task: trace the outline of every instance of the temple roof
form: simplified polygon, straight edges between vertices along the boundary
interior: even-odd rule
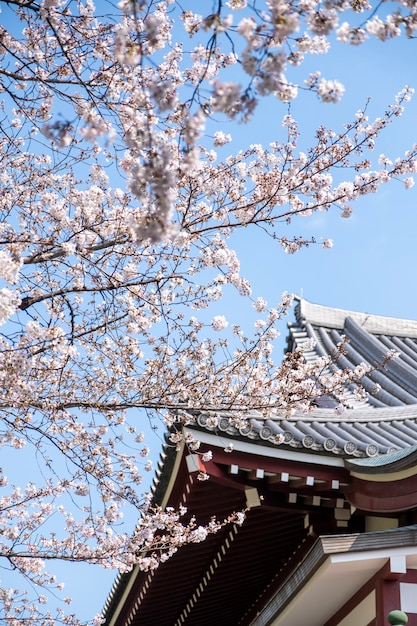
[[[362,380],[362,385],[369,394],[366,404],[370,407],[398,407],[417,404],[417,322],[413,321],[365,314],[313,304],[301,299],[297,303],[295,309],[296,322],[289,325],[288,348],[302,347],[310,338],[316,342],[314,349],[306,354],[306,358],[313,361],[322,356],[330,356],[337,351],[337,346],[344,338],[346,354],[338,359],[337,364],[340,368],[353,368],[362,363],[380,367]],[[398,357],[390,361],[381,369],[384,360],[391,350],[398,352]],[[352,395],[352,408],[358,406]],[[381,389],[376,390],[377,384]]]
[[[346,534],[346,545],[340,543],[340,532],[363,533],[366,516],[384,516],[394,524],[417,523],[417,509],[417,323],[319,306],[299,299],[295,309],[295,322],[289,325],[288,350],[294,350],[313,337],[317,344],[305,356],[310,360],[330,355],[344,335],[348,341],[347,352],[334,366],[344,368],[366,362],[374,366],[383,363],[386,352],[394,348],[401,354],[384,368],[371,374],[365,382],[370,392],[379,384],[380,390],[358,403],[353,390],[347,408],[340,416],[334,409],[338,402],[327,396],[309,413],[296,412],[290,417],[272,416],[269,420],[254,412],[248,414],[248,424],[239,430],[233,424],[233,415],[221,413],[213,426],[213,413],[195,411],[193,424],[183,428],[201,441],[200,456],[190,453],[183,444],[179,451],[168,445],[163,453],[153,488],[155,503],[176,508],[181,502],[202,524],[214,514],[219,520],[232,511],[247,508],[247,518],[242,527],[227,527],[201,544],[187,546],[155,572],[141,572],[137,569],[118,578],[107,602],[105,613],[107,626],[164,626],[180,626],[184,623],[212,624],[214,612],[222,616],[223,622],[251,626],[269,623],[269,606],[275,614],[279,602],[289,603],[288,588],[297,594],[298,564],[311,564],[310,576],[315,577],[316,550],[326,553],[373,549],[366,541],[387,539],[389,548],[404,540],[404,531],[400,530],[381,535],[372,532],[362,545],[359,535]],[[388,558],[388,552],[377,562],[370,556],[368,560],[376,572]],[[213,460],[201,465],[201,453],[213,449]],[[323,624],[336,608],[329,607],[328,616],[318,615],[316,624]],[[208,483],[197,480],[199,468],[210,476]],[[346,576],[345,568],[340,579],[335,578],[338,590]],[[293,623],[300,623],[296,603]],[[326,596],[330,582],[320,586]],[[363,584],[353,572],[352,583]],[[338,534],[337,539],[320,537],[327,534]],[[329,602],[320,598],[320,606],[327,607]]]
[[[201,413],[197,418],[197,423],[205,429],[235,437],[243,437],[267,445],[276,445],[277,439],[282,437],[284,448],[306,450],[318,453],[350,457],[376,457],[409,448],[417,442],[417,322],[360,313],[313,304],[299,299],[295,308],[295,322],[289,324],[288,351],[304,346],[312,338],[315,342],[315,347],[305,353],[305,358],[312,363],[324,356],[332,356],[337,350],[337,345],[344,339],[346,353],[337,360],[335,368],[353,368],[363,362],[377,368],[360,381],[367,392],[366,400],[358,400],[353,386],[347,393],[347,401],[345,411],[339,416],[335,410],[339,401],[330,397],[319,398],[317,407],[307,414],[297,410],[290,418],[276,415],[267,420],[255,412],[249,415],[249,425],[239,430],[231,426],[228,415],[220,415],[217,427],[210,429],[207,425],[208,414]],[[384,364],[387,354],[391,350],[398,351],[398,357]]]

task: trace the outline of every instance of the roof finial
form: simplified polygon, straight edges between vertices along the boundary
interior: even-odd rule
[[[408,619],[407,615],[403,612],[399,610],[393,610],[395,611],[391,611],[388,615],[388,621],[391,626],[402,626],[408,623]]]

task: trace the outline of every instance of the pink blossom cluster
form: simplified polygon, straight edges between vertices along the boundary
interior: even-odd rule
[[[262,97],[272,97],[278,106],[304,94],[335,104],[345,91],[338,79],[315,72],[293,81],[306,56],[327,54],[331,37],[358,46],[374,35],[382,41],[404,33],[413,37],[417,28],[415,2],[392,2],[398,8],[389,15],[378,16],[378,6],[366,0],[268,0],[261,7],[250,0],[202,3],[175,0],[103,2],[96,10],[92,1],[17,0],[2,7],[11,19],[0,26],[0,95],[2,99],[0,137],[0,445],[14,460],[14,468],[32,468],[25,479],[0,472],[1,565],[21,574],[22,589],[1,585],[0,606],[6,624],[80,624],[75,615],[49,609],[50,591],[59,595],[63,588],[52,570],[54,560],[87,562],[124,571],[155,568],[185,544],[199,542],[228,523],[243,523],[242,511],[221,522],[195,520],[183,511],[161,510],[151,504],[149,494],[141,494],[143,473],[153,470],[142,419],[159,418],[170,430],[170,445],[212,458],[187,431],[197,411],[208,411],[208,426],[214,428],[225,411],[236,428],[246,426],[250,409],[267,416],[310,410],[313,401],[323,393],[335,395],[343,411],[345,386],[368,374],[366,366],[344,372],[326,359],[311,362],[299,351],[279,363],[274,351],[280,323],[293,301],[286,292],[278,303],[268,304],[243,274],[233,241],[236,231],[257,228],[289,254],[316,243],[330,249],[332,240],[284,236],[279,224],[333,209],[348,218],[356,200],[398,179],[410,190],[417,170],[417,145],[402,156],[372,155],[381,133],[401,115],[413,89],[406,87],[377,119],[371,119],[367,105],[339,130],[319,126],[311,147],[301,147],[299,124],[287,111],[270,143],[233,150],[233,121],[249,122]],[[257,314],[250,332],[220,308],[224,291],[232,291],[240,305]],[[122,525],[126,507],[140,519],[133,534]]]

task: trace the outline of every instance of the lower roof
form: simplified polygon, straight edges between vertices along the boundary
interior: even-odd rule
[[[294,559],[294,567],[287,577],[276,590],[268,603],[258,611],[248,626],[285,626],[289,624],[308,624],[308,626],[322,626],[376,574],[386,565],[392,576],[405,573],[406,569],[417,569],[417,525],[402,528],[366,533],[319,537],[302,560]],[[302,592],[302,603],[298,598]]]
[[[314,409],[307,414],[296,410],[291,417],[281,417],[277,414],[267,420],[255,412],[248,414],[248,424],[238,430],[231,422],[230,417],[226,414],[217,415],[217,424],[211,427],[213,414],[202,412],[196,415],[196,423],[204,429],[217,435],[247,440],[268,446],[278,446],[290,450],[302,450],[329,456],[336,456],[344,458],[371,457],[388,454],[412,447],[417,441],[417,405],[376,409],[365,407],[345,410],[342,415],[338,415],[331,409]]]

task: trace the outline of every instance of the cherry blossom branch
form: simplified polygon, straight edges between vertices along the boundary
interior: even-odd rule
[[[237,427],[248,424],[252,410],[258,411],[260,420],[290,416],[294,410],[309,412],[324,394],[343,405],[349,384],[361,395],[360,378],[386,365],[385,359],[346,370],[337,363],[343,352],[343,341],[333,358],[307,362],[299,351],[287,356],[279,366],[274,351],[280,325],[293,300],[287,293],[276,306],[254,296],[233,248],[235,230],[257,227],[290,254],[317,241],[315,236],[297,237],[280,227],[317,212],[335,210],[348,217],[356,200],[395,180],[411,189],[417,168],[417,145],[401,157],[372,154],[388,124],[400,117],[413,89],[405,88],[380,117],[370,121],[368,103],[341,131],[319,127],[311,147],[306,147],[298,122],[290,115],[290,103],[296,96],[335,104],[344,94],[344,85],[317,72],[305,76],[304,58],[328,53],[330,37],[358,46],[374,36],[383,41],[401,35],[414,36],[417,29],[416,8],[400,2],[384,3],[385,17],[378,2],[273,0],[263,6],[244,0],[193,3],[177,1],[101,3],[99,16],[91,2],[39,2],[12,0],[1,5],[8,16],[0,30],[0,86],[3,100],[0,139],[0,444],[7,451],[0,477],[0,558],[22,578],[22,592],[13,586],[0,588],[0,598],[5,624],[80,623],[75,616],[48,609],[46,593],[60,594],[61,588],[51,569],[55,560],[89,562],[126,572],[136,565],[145,570],[156,568],[181,547],[243,520],[243,512],[232,513],[225,521],[195,520],[184,511],[160,510],[141,489],[142,474],[153,469],[141,425],[155,415],[170,431],[170,445],[196,450],[199,444],[185,433],[202,410],[214,424],[222,413]],[[282,124],[266,149],[258,144],[234,153],[228,146],[238,121],[249,124],[264,97],[284,106]],[[233,320],[226,317],[220,300],[231,288],[239,302]],[[122,525],[125,507],[141,516],[134,532]],[[255,330],[239,324],[239,313],[246,303]],[[23,478],[15,468],[31,468]]]

